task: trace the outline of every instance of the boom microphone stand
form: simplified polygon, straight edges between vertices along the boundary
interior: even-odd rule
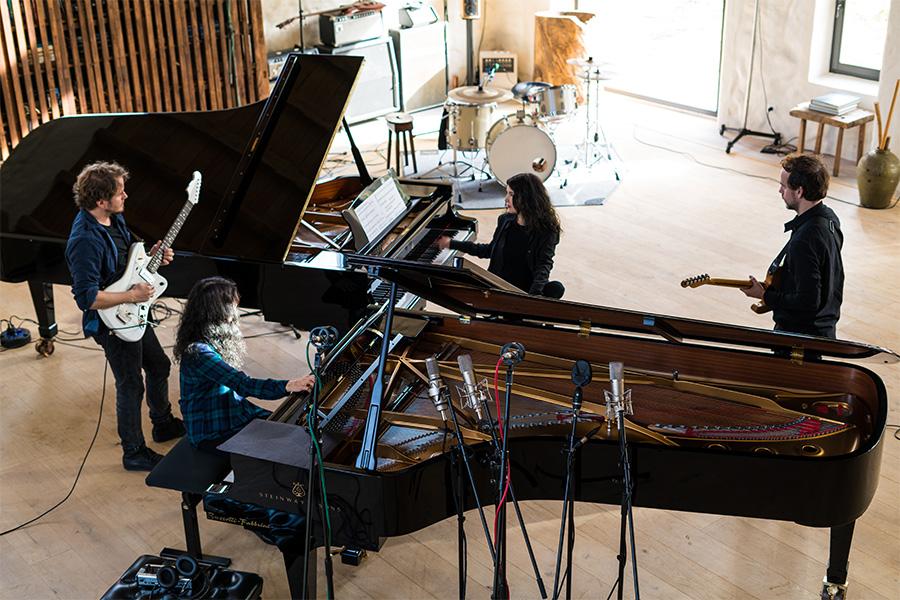
[[[492,559],[496,556],[477,488],[472,472],[464,442],[459,426],[457,417],[448,388],[444,385],[439,373],[439,367],[437,361],[434,357],[428,357],[425,362],[429,380],[428,392],[436,408],[446,425],[448,421],[448,414],[452,420],[457,444],[456,449],[465,468],[479,514],[485,536]],[[454,459],[454,467],[457,472],[457,489],[455,493],[458,523],[459,567],[459,595],[461,599],[465,599],[466,580],[465,576],[466,550],[464,524],[464,492],[462,483],[462,472]]]
[[[508,477],[508,445],[510,422],[510,411],[511,393],[515,366],[524,360],[525,348],[521,343],[511,342],[503,346],[501,353],[502,362],[507,365],[503,425],[502,444],[499,469],[496,521],[496,553],[494,559],[494,576],[492,592],[492,600],[501,600],[509,597],[509,591],[506,579],[506,505],[504,495],[505,487]]]
[[[491,436],[493,449],[498,457],[501,450],[501,446],[497,437],[496,426],[491,415],[487,402],[487,381],[483,380],[480,385],[476,381],[472,361],[470,355],[459,355],[458,360],[459,367],[464,381],[463,387],[457,386],[462,405],[474,410],[479,422],[484,423]],[[546,589],[537,564],[526,526],[515,492],[513,482],[509,481],[509,492],[533,570],[540,595],[543,600],[547,599]]]
[[[313,368],[314,384],[311,392],[307,422],[310,437],[308,453],[308,476],[305,521],[305,544],[304,557],[308,557],[313,534],[312,519],[312,507],[316,500],[316,473],[322,466],[318,460],[317,445],[321,445],[318,423],[319,375],[323,356],[334,346],[338,338],[338,330],[330,326],[320,326],[311,330],[309,340],[316,349]],[[325,547],[324,557],[327,586],[327,598],[334,599],[333,568],[328,527],[326,516],[327,507],[325,494],[323,489],[322,502],[320,506],[320,519],[322,524]],[[304,595],[308,593],[309,561],[305,559],[301,589]]]
[[[631,390],[624,390],[623,363],[619,362],[610,362],[609,367],[611,391],[604,391],[607,410],[607,427],[609,432],[611,416],[615,416],[618,432],[620,455],[620,461],[623,471],[623,489],[621,507],[620,546],[618,557],[618,578],[616,582],[618,586],[617,599],[622,600],[623,596],[624,571],[627,558],[626,537],[626,521],[628,526],[631,550],[634,593],[635,600],[640,599],[635,547],[632,508],[632,496],[633,486],[626,437],[625,414],[633,415],[633,409],[631,399]]]
[[[563,542],[566,535],[566,526],[568,521],[566,585],[566,599],[571,598],[571,587],[572,571],[571,567],[575,533],[574,518],[574,490],[572,490],[572,479],[576,446],[576,436],[577,426],[583,399],[583,387],[589,384],[592,378],[592,372],[590,362],[583,360],[577,360],[572,371],[572,381],[576,386],[573,396],[573,410],[572,425],[567,452],[565,487],[554,578],[553,595],[553,600],[557,599],[559,595],[559,578],[562,559]]]

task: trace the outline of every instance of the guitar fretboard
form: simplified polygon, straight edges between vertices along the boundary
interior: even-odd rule
[[[156,273],[161,264],[165,249],[169,248],[186,220],[194,205],[190,198],[184,205],[163,240],[157,253],[152,258],[148,265],[147,270],[152,273]]]

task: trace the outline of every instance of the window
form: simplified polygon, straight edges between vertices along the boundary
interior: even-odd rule
[[[878,81],[887,32],[888,17],[890,0],[835,0],[835,18],[830,67],[831,72]]]

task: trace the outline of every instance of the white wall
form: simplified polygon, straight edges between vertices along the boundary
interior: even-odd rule
[[[792,107],[817,95],[836,90],[850,91],[862,97],[862,108],[873,111],[875,100],[879,101],[885,119],[895,81],[900,75],[900,50],[897,43],[897,33],[900,29],[900,0],[891,0],[891,12],[880,82],[868,82],[859,79],[827,74],[833,24],[834,0],[760,0],[761,61],[758,52],[754,70],[748,115],[747,128],[758,131],[769,131],[766,116],[766,106],[775,107],[770,116],[774,127],[788,139],[798,134],[799,121],[788,114]],[[718,121],[729,126],[741,126],[743,122],[755,0],[726,0],[724,40]],[[842,156],[856,161],[856,132],[845,136]],[[836,137],[836,129],[828,126],[822,152],[833,153]],[[867,129],[866,151],[875,146],[874,121]],[[900,126],[897,107],[891,127],[892,136],[896,141]],[[808,128],[807,148],[814,143],[815,126]],[[767,105],[763,93],[763,77],[768,97]]]

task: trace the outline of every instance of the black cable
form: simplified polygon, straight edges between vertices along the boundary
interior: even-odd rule
[[[894,428],[895,430],[894,434],[894,438],[900,440],[900,425],[896,424],[888,424],[887,423],[886,428]]]
[[[97,438],[102,420],[103,411],[106,389],[106,384],[109,361],[105,361],[102,389],[99,413],[96,427],[91,441],[77,472],[76,476],[70,489],[66,496],[56,504],[39,515],[19,525],[0,533],[1,537],[18,530],[40,519],[63,504],[73,493],[78,482],[84,466]]]
[[[633,126],[632,136],[634,140],[643,145],[686,156],[699,165],[714,169],[736,173],[747,177],[775,182],[780,185],[781,181],[772,177],[763,175],[757,175],[732,168],[719,166],[703,162],[697,159],[691,154],[687,152],[673,149],[668,147],[647,142],[637,137],[636,131],[638,125]],[[826,198],[852,206],[869,210],[888,210],[895,207],[900,201],[900,196],[889,206],[884,209],[876,209],[863,206],[858,203],[846,200],[830,195],[826,195]],[[655,130],[644,128],[654,132]]]

